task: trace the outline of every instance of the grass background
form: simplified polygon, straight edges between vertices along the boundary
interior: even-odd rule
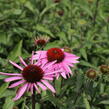
[[[55,0],[0,0],[0,71],[7,72],[19,72],[17,69],[12,67],[8,62],[9,58],[10,59],[19,63],[18,56],[22,56],[25,59],[30,56],[32,51],[37,49],[34,43],[34,38],[37,36],[44,36],[49,35],[50,39],[49,43],[44,47],[44,50],[54,47],[62,47],[60,48],[66,47],[70,48],[74,54],[80,56],[80,62],[72,71],[74,72],[74,76],[66,80],[61,79],[54,81],[55,89],[56,87],[57,92],[56,96],[52,96],[52,94],[48,91],[36,96],[37,101],[36,105],[37,109],[109,109],[109,75],[104,75],[100,73],[99,66],[103,64],[108,66],[109,62],[109,0],[60,0],[57,4]],[[2,82],[5,77],[0,75],[0,109],[31,109],[31,100],[28,94],[17,102],[12,102],[12,97],[15,96],[15,90],[11,90],[7,88],[9,84]],[[93,79],[87,78],[85,73],[90,69],[96,70],[97,74],[96,78],[92,80]]]

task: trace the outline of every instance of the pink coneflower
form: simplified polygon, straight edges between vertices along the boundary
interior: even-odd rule
[[[49,41],[49,37],[45,36],[41,36],[37,38],[35,38],[35,45],[39,46],[43,46]]]
[[[46,90],[47,88],[51,90],[54,94],[55,93],[55,89],[53,87],[47,80],[53,80],[54,73],[55,73],[58,71],[50,72],[50,67],[51,69],[52,63],[53,65],[55,61],[51,63],[46,65],[38,63],[35,63],[34,65],[33,60],[33,55],[32,55],[30,64],[28,65],[26,64],[22,58],[23,57],[19,57],[21,62],[24,66],[25,67],[20,66],[14,62],[10,61],[9,62],[16,67],[22,71],[22,73],[8,73],[0,72],[1,75],[13,76],[8,78],[7,78],[3,81],[7,82],[11,82],[16,81],[10,85],[9,88],[13,88],[19,85],[21,85],[21,86],[18,90],[14,99],[12,100],[16,100],[20,99],[20,98],[26,91],[30,91],[33,95],[33,89],[36,89],[37,92],[40,93],[40,87],[42,90]]]
[[[74,63],[78,63],[79,61],[76,60],[79,58],[79,57],[75,55],[70,53],[64,52],[64,50],[59,48],[52,48],[47,51],[38,51],[37,50],[36,55],[33,56],[34,60],[38,60],[39,63],[44,63],[42,64],[50,63],[54,61],[56,61],[56,63],[52,65],[52,70],[55,70],[53,71],[61,69],[64,71],[60,72],[57,72],[55,75],[57,79],[58,79],[58,78],[60,75],[64,78],[66,79],[68,75],[68,78],[72,72],[70,68],[71,67],[75,66],[74,65]]]

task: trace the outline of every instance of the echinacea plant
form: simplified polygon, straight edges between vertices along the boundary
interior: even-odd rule
[[[53,71],[57,70],[62,69],[62,72],[58,72],[58,70],[56,74],[55,72],[55,76],[58,80],[59,76],[61,76],[66,79],[68,75],[69,78],[71,74],[72,76],[72,72],[70,68],[70,67],[74,67],[74,64],[80,62],[76,60],[80,58],[79,57],[73,54],[65,52],[64,49],[56,48],[51,48],[46,51],[36,51],[36,55],[33,56],[33,59],[36,60],[41,64],[44,63],[42,64],[50,63],[56,61],[55,64],[52,64],[52,69]]]
[[[46,51],[36,51],[36,54],[32,53],[32,55],[30,59],[30,64],[26,64],[26,63],[21,56],[20,58],[19,56],[21,64],[23,64],[24,67],[21,66],[12,61],[9,61],[11,64],[21,70],[22,73],[8,73],[0,72],[1,76],[2,75],[12,76],[5,79],[3,80],[6,82],[13,82],[9,87],[9,88],[13,88],[18,86],[21,85],[17,92],[15,97],[12,99],[15,101],[19,99],[23,96],[25,92],[29,92],[30,91],[32,95],[32,109],[35,109],[35,89],[38,93],[42,93],[41,92],[40,88],[41,89],[44,91],[48,89],[47,88],[53,92],[54,93],[56,92],[54,88],[48,81],[53,81],[55,76],[58,80],[59,76],[61,76],[66,79],[68,76],[69,78],[72,73],[70,67],[74,67],[74,63],[76,63],[80,62],[76,60],[79,58],[79,57],[73,54],[65,52],[64,49],[56,48],[52,48]]]
[[[55,73],[59,72],[59,70],[56,70],[51,72],[51,68],[52,64],[54,64],[55,61],[49,64],[41,64],[38,62],[33,62],[33,53],[32,56],[30,60],[30,64],[28,65],[26,64],[22,58],[23,57],[19,57],[21,62],[24,66],[25,67],[20,66],[14,62],[10,61],[9,62],[14,66],[21,70],[22,73],[8,73],[0,72],[1,76],[2,75],[12,76],[5,79],[3,80],[6,82],[15,82],[13,83],[9,86],[9,88],[13,88],[19,86],[17,85],[21,85],[21,86],[18,90],[15,97],[12,99],[15,101],[21,98],[26,91],[28,92],[29,90],[33,95],[35,89],[38,93],[42,92],[40,91],[40,87],[43,91],[48,89],[50,89],[54,94],[55,92],[55,88],[54,90],[53,86],[47,81],[50,80],[52,81]],[[35,105],[34,103],[33,105]]]

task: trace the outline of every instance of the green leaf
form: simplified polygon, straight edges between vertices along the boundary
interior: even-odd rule
[[[5,34],[7,33],[2,33],[4,32],[0,33],[0,43],[4,44],[8,44],[10,40],[10,37]]]
[[[25,8],[26,7],[31,11],[34,13],[34,11],[33,4],[29,1],[28,0],[25,4]]]
[[[0,88],[0,99],[4,93],[4,92],[7,88],[9,83],[4,83]]]
[[[90,67],[96,69],[98,68],[93,65],[87,62],[82,60],[81,62],[80,60],[80,64],[84,66]]]
[[[80,51],[81,55],[83,56],[86,61],[87,61],[87,55],[86,48],[81,48]]]
[[[13,102],[12,98],[8,97],[8,99],[7,97],[3,106],[3,109],[13,109],[14,104],[14,100]]]
[[[50,5],[49,5],[45,8],[44,9],[41,13],[40,16],[40,18],[49,10],[52,8],[56,7],[57,4],[52,4]]]
[[[54,36],[48,28],[39,24],[34,28],[37,30],[37,31],[46,33],[47,34],[53,37],[54,37]]]
[[[21,56],[22,52],[22,39],[14,48],[9,54],[8,57],[8,59],[15,61],[17,57],[18,59],[18,56]]]
[[[88,103],[87,97],[85,93],[83,93],[83,99],[86,109],[91,109],[90,106],[89,101]]]
[[[99,103],[100,104],[102,104],[109,105],[109,100],[104,100]]]
[[[35,107],[37,107],[37,109],[40,109],[41,105],[38,103],[36,103]]]
[[[0,98],[7,97],[15,95],[15,91],[7,90],[5,90],[1,96],[0,97]]]
[[[67,38],[68,38],[64,32],[60,32],[56,35],[59,36],[60,40],[67,42]]]
[[[48,94],[48,100],[52,102],[55,106],[62,107],[64,106],[64,102],[63,104],[62,100],[60,100],[60,99],[53,96],[52,95],[49,91],[47,94]]]
[[[61,84],[62,78],[60,76],[60,78],[55,80],[55,84],[56,94],[60,94],[61,90]]]
[[[61,47],[59,45],[59,41],[56,41],[48,43],[44,49],[44,50],[48,50],[48,49],[56,47]]]
[[[21,9],[13,9],[13,14],[18,15],[20,15],[22,11]]]

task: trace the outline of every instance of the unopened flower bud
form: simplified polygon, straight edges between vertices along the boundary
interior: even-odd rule
[[[20,109],[16,106],[14,106],[13,109]]]
[[[62,10],[61,10],[57,11],[57,12],[59,16],[63,16],[64,15],[64,11]]]
[[[101,65],[100,68],[101,73],[105,74],[109,74],[109,66],[107,65]]]
[[[43,36],[39,36],[41,37],[35,38],[35,45],[38,46],[43,47],[41,46],[47,45],[45,44],[49,41],[49,37],[45,36],[46,37]]]
[[[72,53],[72,49],[68,47],[64,47],[64,51],[70,53]]]
[[[95,1],[93,0],[88,0],[88,3],[93,3]]]
[[[54,3],[58,3],[62,0],[54,0]]]
[[[88,78],[95,79],[97,75],[96,71],[92,69],[91,69],[87,71],[86,74]]]

